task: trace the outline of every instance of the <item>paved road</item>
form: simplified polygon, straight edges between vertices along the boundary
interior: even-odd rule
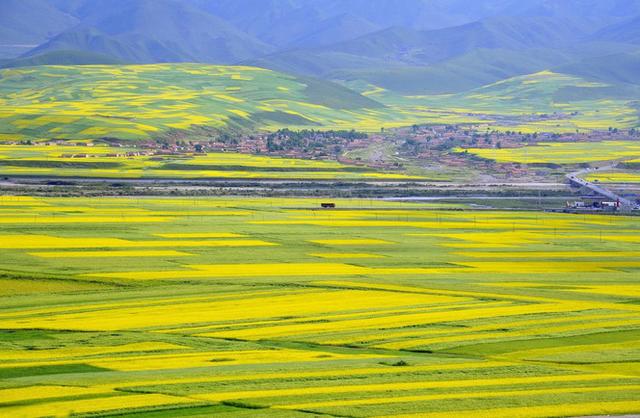
[[[448,200],[496,200],[494,201],[508,200],[544,201],[563,201],[570,200],[573,196],[569,195],[565,196],[543,196],[539,197],[535,196],[519,196],[515,195],[511,196],[498,196],[476,195],[454,195],[443,196],[415,197],[393,197],[383,198],[381,199],[386,201],[407,202],[414,202]]]
[[[139,183],[143,184],[148,183],[196,184],[219,183],[237,184],[256,183],[278,185],[296,183],[311,183],[324,184],[347,183],[392,186],[401,186],[409,183],[417,186],[441,188],[469,188],[474,190],[507,187],[521,188],[560,189],[566,188],[566,183],[550,182],[546,183],[536,182],[523,182],[463,183],[454,183],[442,181],[428,181],[416,179],[398,181],[394,180],[350,179],[345,180],[337,179],[279,179],[257,178],[238,179],[228,178],[196,178],[192,179],[186,178],[119,178],[44,176],[4,175],[10,180],[0,180],[0,184],[4,185],[27,184],[39,184],[58,181],[81,183],[123,183],[128,184]]]
[[[619,201],[621,205],[622,209],[629,210],[634,208],[638,205],[636,203],[617,194],[608,189],[607,189],[596,184],[583,179],[581,176],[598,171],[605,171],[614,169],[616,165],[612,165],[608,166],[602,167],[598,169],[587,168],[567,175],[568,180],[573,184],[588,188],[596,194],[607,197],[613,201]]]

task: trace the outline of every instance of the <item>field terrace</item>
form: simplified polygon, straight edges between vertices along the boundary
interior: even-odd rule
[[[422,178],[397,171],[384,171],[372,168],[345,164],[334,161],[311,160],[230,153],[163,153],[162,151],[100,145],[93,146],[65,145],[0,145],[0,176],[35,177],[134,179],[177,179],[192,180],[215,179],[340,180],[386,180],[409,181]]]
[[[131,417],[229,414],[292,417],[317,415],[367,417],[381,416],[450,417],[473,413],[493,417],[533,417],[632,413],[640,407],[640,288],[638,284],[640,229],[635,218],[534,213],[454,211],[439,206],[336,199],[337,210],[319,211],[320,200],[286,199],[33,198],[8,196],[0,198],[0,271],[0,415],[15,416],[117,415]]]

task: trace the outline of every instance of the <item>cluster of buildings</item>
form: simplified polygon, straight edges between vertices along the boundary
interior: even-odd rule
[[[621,206],[621,201],[614,201],[606,200],[606,198],[594,196],[588,196],[583,198],[580,200],[566,203],[566,207],[568,211],[603,211],[614,212],[620,210]]]
[[[621,130],[612,128],[604,131],[599,131],[564,133],[551,133],[547,132],[535,133],[524,133],[515,131],[500,131],[492,130],[490,125],[469,127],[452,125],[436,126],[414,126],[410,129],[405,129],[402,133],[407,139],[407,146],[413,147],[417,155],[435,149],[444,148],[449,149],[457,147],[490,148],[518,148],[526,144],[533,145],[540,142],[598,142],[608,140],[640,140],[640,131],[635,129]]]

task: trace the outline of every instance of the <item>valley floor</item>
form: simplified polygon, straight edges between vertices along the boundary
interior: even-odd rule
[[[640,231],[636,217],[471,210],[462,205],[333,199],[149,198],[65,198],[0,196],[0,415],[16,417],[63,416],[119,416],[130,417],[219,416],[454,417],[473,414],[482,417],[556,417],[639,413],[640,407],[640,288],[638,284]],[[336,203],[337,209],[320,210],[320,203]]]

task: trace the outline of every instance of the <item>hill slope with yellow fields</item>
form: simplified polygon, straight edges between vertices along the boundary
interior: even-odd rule
[[[489,124],[506,129],[528,131],[566,131],[632,127],[638,125],[638,112],[630,98],[617,95],[604,83],[588,82],[582,78],[547,71],[507,80],[455,95],[403,96],[379,87],[355,82],[345,86],[310,78],[294,76],[254,67],[189,64],[155,64],[149,65],[45,66],[0,70],[0,140],[8,141],[64,139],[77,140],[113,139],[124,140],[151,139],[174,131],[187,131],[194,128],[270,130],[284,127],[303,129],[353,129],[372,132],[384,127],[408,126],[414,124]]]

